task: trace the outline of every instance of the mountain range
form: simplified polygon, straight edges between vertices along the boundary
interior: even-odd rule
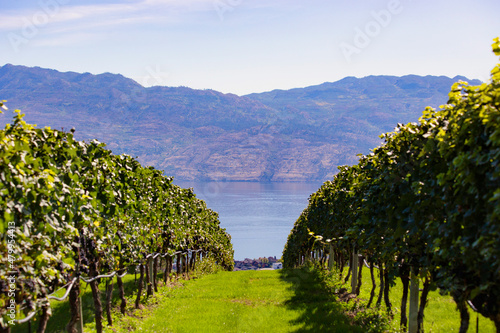
[[[329,82],[314,86],[239,96],[210,90],[197,90],[186,87],[145,87],[121,75],[108,73],[97,75],[87,73],[59,72],[55,70],[6,64],[0,68],[0,100],[7,100],[6,105],[12,109],[21,109],[27,122],[63,130],[75,129],[75,137],[80,140],[96,139],[105,143],[116,154],[126,153],[137,158],[143,165],[151,165],[180,180],[273,181],[324,181],[333,177],[339,165],[356,163],[359,152],[364,154],[381,143],[379,135],[392,130],[398,124],[417,120],[426,106],[437,107],[447,102],[451,85],[461,79],[475,85],[482,82],[458,76],[453,78],[441,76],[371,76],[363,78],[348,77],[336,82]],[[0,126],[12,121],[12,112],[4,112],[0,117]]]

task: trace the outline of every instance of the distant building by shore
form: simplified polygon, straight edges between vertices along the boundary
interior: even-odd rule
[[[242,261],[235,261],[234,271],[246,270],[271,269],[278,269],[282,268],[282,264],[274,257],[261,257],[257,259],[251,259],[247,258]]]

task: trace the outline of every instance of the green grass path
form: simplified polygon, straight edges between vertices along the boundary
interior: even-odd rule
[[[217,274],[205,276],[200,279],[186,282],[184,287],[168,290],[152,314],[143,320],[137,320],[133,325],[133,330],[139,332],[288,332],[365,332],[361,328],[349,326],[346,318],[333,300],[332,296],[324,290],[319,281],[314,275],[298,270],[288,272],[268,271],[221,272]]]
[[[113,327],[105,327],[105,333],[146,332],[176,332],[180,333],[227,332],[249,333],[266,332],[360,332],[378,331],[373,322],[366,327],[353,326],[345,311],[356,303],[347,304],[337,302],[331,290],[332,286],[318,270],[304,268],[295,270],[221,272],[186,281],[180,280],[172,285],[162,286],[156,296],[148,298],[143,297],[143,310],[134,310],[135,288],[134,275],[125,276],[125,286],[128,301],[127,314],[123,316],[118,310],[118,292],[115,287],[113,306]],[[425,314],[424,326],[425,332],[458,332],[459,325],[459,315],[455,305],[450,296],[444,296],[433,290],[429,296],[429,302]],[[69,318],[69,307],[67,302],[52,301],[53,313],[47,329],[47,333],[63,333]],[[90,288],[84,285],[82,289],[85,333],[95,332],[93,305]],[[390,332],[396,331],[399,326],[399,309],[402,290],[399,280],[391,290],[390,297],[395,315]],[[495,332],[492,322],[484,317],[479,319],[479,333]],[[365,301],[369,298],[370,287],[369,277],[365,273],[360,298]],[[28,324],[14,326],[12,333],[28,332]],[[472,313],[468,333],[476,332],[475,326],[477,315]],[[32,321],[34,333],[38,322]],[[100,285],[103,291],[104,283]],[[385,312],[383,305],[381,311]]]

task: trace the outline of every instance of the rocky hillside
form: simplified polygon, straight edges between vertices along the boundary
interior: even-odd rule
[[[397,122],[416,121],[427,104],[436,107],[446,102],[451,85],[460,78],[407,76],[403,77],[375,76],[359,79],[350,77],[333,83],[285,91],[280,90],[244,96],[225,94],[211,90],[196,90],[185,87],[157,87],[145,88],[134,81],[119,75],[106,73],[100,75],[84,74],[18,66],[6,65],[0,68],[0,99],[7,100],[8,107],[22,109],[28,122],[68,130],[75,127],[77,140],[97,139],[106,143],[116,153],[126,153],[138,158],[142,163],[164,169],[167,174],[183,180],[306,181],[323,181],[332,177],[338,165],[355,163],[357,153],[366,153],[379,143],[378,134],[392,130]],[[11,121],[12,112],[0,116],[2,125]]]

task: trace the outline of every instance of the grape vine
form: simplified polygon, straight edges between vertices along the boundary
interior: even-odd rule
[[[493,321],[500,333],[500,225],[500,63],[492,70],[490,82],[477,86],[470,86],[465,82],[457,82],[451,89],[448,103],[437,110],[427,107],[418,123],[398,124],[394,132],[383,134],[384,144],[360,159],[358,165],[342,167],[332,181],[328,181],[310,197],[308,206],[297,220],[288,238],[283,254],[284,264],[289,267],[302,263],[315,249],[324,249],[325,244],[333,246],[330,255],[336,259],[337,265],[342,269],[353,253],[359,253],[384,270],[385,284],[397,277],[408,283],[410,269],[424,281],[419,319],[421,325],[428,290],[434,286],[452,295],[462,315],[462,332],[468,324],[467,302],[480,313]],[[493,52],[500,57],[500,39],[496,38],[493,45]]]
[[[152,253],[172,254],[177,251],[195,250],[213,258],[224,268],[231,270],[233,266],[233,252],[230,237],[220,225],[217,213],[207,208],[205,203],[197,198],[191,189],[183,189],[173,184],[172,179],[151,167],[142,167],[138,161],[127,155],[114,155],[99,141],[81,142],[74,139],[72,131],[68,133],[48,128],[39,129],[25,122],[17,109],[13,122],[0,132],[0,225],[2,241],[0,245],[0,305],[1,325],[6,328],[20,310],[26,315],[35,311],[42,311],[39,327],[45,325],[50,315],[50,305],[47,296],[76,277],[83,275],[94,277],[101,273],[114,271],[125,272],[129,267],[138,265],[143,268],[153,260],[159,260],[148,255]],[[90,285],[94,294],[97,330],[102,330],[100,296],[96,281]],[[79,282],[75,282],[74,291],[68,296],[73,303],[78,301]],[[72,305],[72,319],[67,331],[74,331],[78,313],[74,313]],[[13,294],[10,281],[15,281]],[[155,280],[148,278],[149,287]],[[15,311],[11,311],[10,304],[14,305]],[[4,101],[0,106],[5,109]]]

